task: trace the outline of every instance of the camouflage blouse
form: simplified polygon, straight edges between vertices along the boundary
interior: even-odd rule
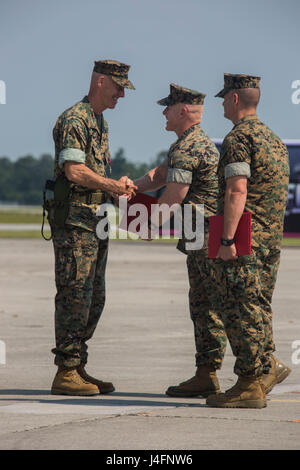
[[[106,170],[110,163],[110,156],[108,142],[108,125],[102,114],[98,116],[94,112],[86,96],[83,100],[77,103],[62,113],[57,120],[53,131],[53,135],[55,146],[55,151],[54,174],[55,178],[64,173],[63,164],[67,161],[71,161],[83,163],[90,169],[101,176],[106,176]],[[87,204],[80,202],[71,202],[69,214],[66,223],[70,225],[80,227],[89,230],[94,230],[99,220],[96,216],[98,205],[94,204]],[[76,185],[76,191],[84,192],[87,188]]]
[[[217,170],[219,155],[217,148],[201,128],[199,123],[186,130],[170,148],[168,155],[168,174],[167,181],[180,183],[189,184],[189,189],[187,194],[181,205],[183,214],[185,205],[192,205],[192,231],[197,230],[196,223],[196,211],[200,210],[204,211],[204,230],[206,234],[205,239],[204,248],[207,248],[207,242],[208,224],[209,216],[216,213],[218,184],[217,177]],[[178,250],[185,252],[190,252],[186,248],[187,237],[183,237],[178,244]],[[198,253],[199,250],[192,250]]]
[[[276,134],[260,121],[256,115],[251,115],[241,119],[225,138],[221,148],[218,172],[219,183],[218,214],[224,213],[224,198],[226,186],[226,178],[233,176],[246,176],[248,180],[245,210],[252,213],[252,227],[251,231],[253,247],[279,248],[282,240],[283,224],[288,191],[289,175],[289,161],[287,148]]]

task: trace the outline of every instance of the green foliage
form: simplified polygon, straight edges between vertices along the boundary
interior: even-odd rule
[[[53,173],[53,159],[51,155],[45,154],[38,159],[37,159],[30,155],[19,158],[17,161],[13,162],[6,157],[0,158],[0,201],[5,202],[16,202],[20,204],[35,205],[42,203],[42,192],[45,180],[51,178]]]
[[[53,170],[54,164],[52,155],[44,154],[38,158],[28,155],[21,157],[17,161],[12,161],[7,157],[0,157],[0,202],[11,202],[26,205],[42,205],[42,196],[45,180],[53,178]],[[152,168],[159,165],[163,161],[167,154],[165,151],[160,152],[150,164],[144,163],[134,163],[130,162],[126,159],[124,149],[120,148],[112,159],[111,165],[112,169],[111,178],[118,179],[122,176],[127,175],[133,180],[145,174]]]
[[[162,151],[158,153],[156,157],[152,162],[150,165],[150,168],[154,168],[162,164],[167,157],[168,155],[168,151]]]
[[[110,176],[115,179],[118,179],[123,176],[129,176],[133,180],[143,175],[149,171],[150,166],[145,163],[135,164],[126,160],[124,149],[120,148],[112,159],[111,164],[112,171]]]

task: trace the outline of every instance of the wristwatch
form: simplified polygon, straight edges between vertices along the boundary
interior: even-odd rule
[[[235,243],[235,239],[234,238],[232,239],[227,239],[221,238],[221,245],[226,246],[230,246],[234,244]]]

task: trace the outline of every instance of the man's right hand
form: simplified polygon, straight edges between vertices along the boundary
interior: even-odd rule
[[[117,191],[114,191],[119,195],[123,195],[129,197],[129,199],[134,196],[135,196],[137,189],[138,189],[136,185],[134,185],[133,181],[126,176],[122,176],[118,181],[118,186],[119,186]]]
[[[66,176],[68,180],[87,188],[97,190],[102,190],[111,194],[113,193],[119,195],[125,195],[128,197],[132,197],[138,189],[136,185],[126,176],[121,177],[120,180],[116,180],[98,175],[84,164],[75,162],[65,162],[64,169]]]

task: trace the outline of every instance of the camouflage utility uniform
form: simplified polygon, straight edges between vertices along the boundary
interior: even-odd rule
[[[272,131],[254,115],[250,115],[237,122],[222,144],[218,174],[219,181],[218,214],[224,214],[224,198],[226,187],[226,178],[234,176],[246,176],[248,180],[245,210],[252,213],[251,241],[252,249],[251,255],[243,256],[231,261],[215,260],[211,272],[215,287],[210,296],[222,320],[234,354],[237,359],[235,365],[235,373],[240,376],[255,375],[259,376],[270,368],[270,355],[275,349],[273,342],[271,302],[279,264],[285,210],[288,191],[289,173],[288,152],[286,147]]]
[[[99,240],[95,231],[99,218],[95,215],[99,204],[105,201],[105,195],[100,191],[90,191],[85,188],[75,185],[70,198],[69,211],[64,228],[59,228],[52,223],[53,242],[55,255],[55,277],[57,292],[55,300],[55,320],[56,348],[51,351],[55,354],[55,364],[70,367],[74,367],[87,362],[87,348],[86,341],[91,338],[103,310],[105,299],[105,274],[108,246],[108,240]],[[106,168],[109,163],[108,132],[108,126],[102,115],[97,116],[93,111],[87,97],[67,110],[58,118],[53,133],[55,144],[55,178],[63,174],[63,165],[65,161],[73,161],[84,163],[87,167],[100,176],[106,176]]]
[[[187,266],[190,289],[189,296],[190,315],[193,322],[196,351],[196,366],[205,365],[211,365],[216,368],[220,366],[226,345],[226,337],[222,324],[213,311],[211,301],[206,294],[212,290],[210,285],[211,281],[208,274],[212,261],[208,259],[208,238],[209,216],[216,213],[217,205],[217,192],[218,188],[217,171],[219,156],[217,148],[201,128],[199,124],[195,124],[186,130],[169,149],[167,160],[164,164],[168,167],[167,183],[180,183],[189,185],[189,189],[181,205],[183,217],[182,226],[182,237],[179,241],[177,247],[182,252],[187,254]],[[171,106],[180,103],[191,105],[204,105],[205,94],[171,83],[168,97],[158,100],[158,104],[164,106]],[[191,207],[191,220],[187,220],[188,211],[185,217],[185,207]],[[201,211],[201,219],[204,223],[197,226],[197,211]],[[203,245],[199,233],[204,236]],[[193,239],[193,234],[197,231],[197,235]],[[185,234],[187,228],[189,233]]]
[[[217,190],[218,186],[217,173],[219,154],[214,144],[200,127],[200,125],[194,125],[184,132],[171,147],[168,154],[168,173],[167,182],[185,183],[190,185],[188,192],[182,203],[182,212],[184,216],[184,205],[192,205],[192,231],[201,230],[203,227],[196,227],[196,211],[201,210],[200,205],[204,208],[204,247],[196,249],[196,241],[191,242],[184,235],[184,226],[185,222],[183,216],[183,237],[179,240],[177,248],[187,255],[187,265],[190,288],[189,295],[190,314],[193,322],[196,350],[196,367],[204,364],[218,367],[221,363],[226,343],[226,336],[219,320],[212,309],[210,300],[207,295],[207,285],[211,284],[207,272],[212,261],[207,258],[208,228],[209,216],[216,213],[217,203]]]

